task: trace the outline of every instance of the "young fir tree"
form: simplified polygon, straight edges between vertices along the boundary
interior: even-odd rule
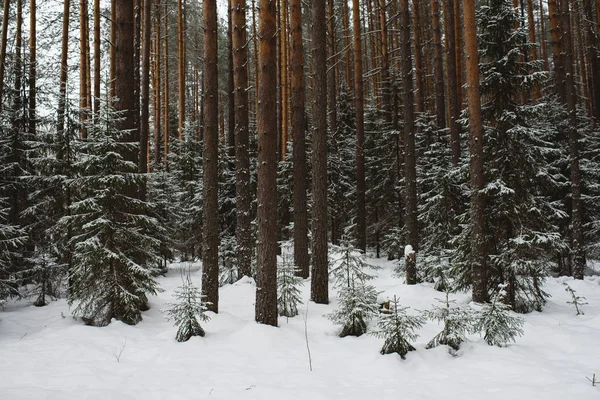
[[[177,240],[180,227],[176,224],[183,218],[182,211],[178,206],[178,188],[171,174],[163,169],[158,165],[158,169],[148,175],[147,194],[148,198],[152,205],[154,215],[164,229],[165,235],[165,239],[162,243],[159,253],[162,259],[159,272],[165,274],[168,269],[168,262],[174,258],[173,249],[179,248]]]
[[[219,282],[220,286],[227,284],[234,284],[239,278],[238,269],[236,261],[236,240],[235,236],[229,235],[222,230],[219,249],[219,263],[220,275]]]
[[[16,272],[12,262],[17,255],[16,253],[21,247],[26,240],[26,235],[24,230],[9,223],[7,217],[9,209],[6,206],[6,201],[0,197],[0,308],[7,298],[18,295],[18,282],[15,276]],[[2,166],[0,166],[0,172],[2,172]]]
[[[481,91],[483,96],[482,113],[486,127],[486,138],[484,142],[485,180],[487,184],[483,190],[486,202],[485,227],[488,253],[488,290],[504,282],[508,283],[504,300],[518,313],[541,309],[548,295],[543,289],[543,283],[551,266],[551,250],[564,248],[556,219],[565,215],[561,207],[551,200],[549,188],[555,187],[557,171],[549,161],[549,155],[560,150],[550,139],[553,133],[541,128],[534,122],[543,116],[543,105],[523,104],[523,97],[545,78],[545,73],[539,72],[539,61],[526,61],[528,51],[534,44],[528,43],[527,28],[509,0],[485,0],[478,11],[479,36],[478,40],[481,57]],[[453,273],[458,289],[470,286],[470,257],[467,244],[471,235],[468,229],[463,231],[457,242],[458,248],[453,260]]]
[[[174,292],[173,296],[176,300],[176,303],[169,303],[170,308],[166,310],[169,320],[173,320],[174,324],[177,328],[176,339],[179,342],[184,342],[195,336],[205,337],[205,332],[200,323],[209,321],[210,317],[205,313],[207,310],[207,304],[203,299],[200,288],[194,285],[188,272],[185,276],[182,276],[183,285]]]
[[[292,246],[282,246],[282,255],[278,263],[277,280],[277,289],[278,297],[277,301],[279,316],[292,317],[298,315],[298,305],[303,304],[302,300],[300,287],[304,285],[303,278],[297,275],[298,268],[293,264],[293,254],[290,254],[289,250]]]
[[[427,345],[426,348],[429,349],[442,345],[447,345],[454,350],[458,350],[460,346],[466,339],[466,335],[473,330],[473,324],[474,322],[473,313],[469,307],[457,307],[454,300],[449,300],[449,291],[445,291],[445,300],[436,299],[441,305],[436,306],[431,310],[427,310],[424,314],[424,318],[437,322],[442,322],[444,325],[443,330],[436,335]]]
[[[58,258],[53,254],[58,254],[58,251],[54,251],[48,246],[43,246],[38,248],[33,257],[25,259],[29,267],[22,276],[25,280],[34,283],[29,288],[26,294],[27,297],[35,298],[33,305],[40,307],[48,304],[48,298],[55,299],[61,295],[62,279],[66,270],[66,265],[58,262]]]
[[[70,187],[78,192],[80,197],[69,208],[70,213],[59,222],[74,233],[69,242],[73,248],[73,266],[69,273],[70,288],[69,302],[75,305],[74,313],[82,317],[89,324],[103,326],[109,324],[113,318],[128,324],[136,324],[142,319],[141,312],[146,306],[147,294],[155,294],[159,288],[152,275],[153,269],[158,263],[163,231],[155,217],[151,217],[151,204],[137,198],[137,186],[143,182],[144,176],[138,173],[136,163],[125,160],[123,154],[136,150],[138,143],[119,141],[130,132],[119,131],[116,126],[122,115],[115,111],[107,101],[94,124],[89,123],[87,141],[77,142],[76,148],[81,153],[75,165],[81,175],[71,180]]]
[[[327,316],[335,323],[343,327],[339,337],[352,336],[360,336],[368,331],[366,322],[374,317],[378,312],[377,297],[378,293],[375,288],[366,282],[374,278],[364,270],[369,267],[360,251],[344,241],[341,246],[334,246],[334,250],[339,256],[333,263],[334,267],[330,270],[330,274],[334,281],[334,287],[339,288],[338,299],[339,304],[335,311]]]
[[[387,354],[398,353],[404,360],[407,353],[415,350],[411,343],[417,339],[419,335],[416,331],[420,329],[425,323],[424,319],[419,316],[410,315],[405,311],[409,308],[400,306],[398,298],[395,296],[390,302],[390,312],[385,314],[381,314],[377,324],[377,329],[371,333],[376,337],[384,340],[384,344],[380,352],[382,354]]]
[[[571,288],[566,282],[564,283],[565,287],[565,291],[571,295],[571,301],[567,301],[567,304],[571,304],[575,307],[576,311],[576,315],[582,315],[584,314],[582,310],[579,308],[583,305],[587,305],[586,298],[582,296],[579,296],[573,288]]]
[[[511,315],[511,306],[507,304],[503,298],[508,295],[505,290],[508,285],[502,284],[498,286],[498,290],[491,298],[491,302],[483,304],[481,309],[476,316],[476,320],[474,326],[474,331],[482,333],[486,342],[491,346],[505,347],[510,341],[515,342],[515,338],[524,334],[523,330],[524,320],[520,317]]]

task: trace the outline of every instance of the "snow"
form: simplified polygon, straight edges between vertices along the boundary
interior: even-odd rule
[[[181,283],[179,270],[187,265],[171,265],[172,271],[159,281],[165,291],[150,299],[151,310],[143,313],[144,320],[134,327],[116,321],[104,328],[89,327],[71,317],[65,300],[56,301],[44,308],[36,308],[26,302],[8,302],[5,311],[0,313],[0,392],[3,399],[192,399],[293,399],[304,400],[363,399],[511,399],[600,399],[600,387],[593,387],[586,378],[600,373],[600,347],[597,342],[600,325],[600,277],[596,276],[578,282],[566,277],[549,279],[547,289],[553,296],[543,311],[525,315],[525,335],[506,348],[490,347],[478,336],[470,336],[454,358],[445,346],[426,351],[425,345],[442,327],[428,321],[415,344],[417,351],[408,353],[404,361],[396,354],[383,356],[379,354],[383,341],[371,336],[338,338],[339,330],[325,316],[336,307],[336,293],[331,289],[329,306],[308,302],[310,285],[307,281],[302,290],[304,305],[296,318],[279,318],[279,329],[254,323],[255,283],[249,278],[220,289],[220,314],[209,313],[212,321],[203,324],[207,336],[182,343],[175,342],[175,329],[160,311],[173,301],[172,293]],[[373,284],[387,296],[397,295],[403,306],[410,306],[413,313],[430,308],[443,294],[435,291],[430,284],[407,286],[392,276],[393,262],[371,258],[369,262],[384,268],[377,270]],[[564,281],[588,300],[583,308],[585,315],[576,316],[574,307],[566,303],[570,298],[564,289]],[[309,368],[304,329],[306,317],[313,372]],[[469,295],[464,293],[450,296],[461,306],[469,301]],[[192,269],[192,278],[198,285],[202,278],[196,264]]]
[[[406,245],[404,251],[404,255],[408,257],[409,256],[415,253],[414,249],[413,249],[412,245],[408,244],[410,245]]]

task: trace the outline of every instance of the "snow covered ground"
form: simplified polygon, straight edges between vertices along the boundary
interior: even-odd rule
[[[331,305],[303,305],[300,316],[290,319],[280,318],[278,329],[254,323],[255,284],[247,280],[223,287],[220,292],[220,313],[203,325],[207,336],[178,344],[174,339],[176,328],[166,321],[160,310],[166,308],[174,289],[182,283],[176,265],[166,278],[159,279],[164,292],[150,300],[151,309],[144,313],[144,320],[135,327],[115,322],[104,328],[89,327],[71,317],[65,300],[54,302],[45,308],[36,308],[25,302],[10,303],[0,315],[0,399],[170,399],[279,399],[331,400],[336,399],[484,399],[488,400],[537,399],[600,399],[600,385],[595,387],[586,379],[596,373],[600,381],[600,277],[592,277],[582,281],[560,278],[548,280],[547,288],[552,297],[543,312],[525,315],[525,335],[506,348],[491,347],[475,335],[453,358],[445,346],[427,351],[424,346],[441,328],[429,322],[422,330],[416,348],[404,361],[397,355],[379,355],[382,341],[371,336],[338,338],[339,329],[323,316],[335,307],[335,293],[330,291]],[[371,260],[383,266],[373,284],[389,296],[398,295],[402,303],[418,310],[427,310],[440,294],[427,284],[408,286],[392,276],[391,264],[382,260]],[[563,285],[565,281],[590,303],[582,307],[585,315],[576,316]],[[309,370],[304,320],[307,313],[308,338],[313,370]],[[453,296],[461,305],[470,299],[465,293]],[[196,265],[192,278],[199,284],[201,277]],[[306,281],[303,299],[308,300],[310,284]]]

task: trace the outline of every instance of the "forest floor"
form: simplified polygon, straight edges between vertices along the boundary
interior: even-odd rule
[[[380,356],[381,340],[371,336],[338,338],[339,329],[325,317],[336,305],[335,292],[330,290],[330,305],[305,304],[296,318],[279,318],[279,328],[260,325],[254,322],[255,284],[248,279],[220,289],[219,315],[211,314],[211,320],[203,325],[207,334],[184,343],[174,341],[176,329],[161,312],[172,299],[172,293],[181,283],[182,264],[172,266],[167,276],[159,279],[164,292],[150,299],[150,310],[143,314],[144,320],[135,327],[116,322],[102,328],[90,327],[71,317],[66,300],[55,301],[43,308],[37,308],[25,301],[9,303],[0,314],[0,399],[100,399],[104,400],[125,399],[262,399],[294,400],[375,399],[484,399],[488,400],[531,399],[600,399],[600,383],[594,387],[588,379],[595,374],[600,381],[600,276],[593,276],[579,282],[565,277],[549,279],[545,288],[552,296],[543,311],[525,315],[524,336],[505,348],[488,346],[479,336],[472,336],[453,357],[445,346],[426,351],[425,345],[442,327],[431,321],[422,329],[414,350],[403,361],[397,354]],[[441,295],[428,284],[408,286],[392,275],[392,264],[382,259],[370,259],[381,267],[373,284],[387,296],[397,295],[403,305],[411,306],[412,311],[429,309]],[[585,315],[576,316],[564,286],[565,281],[590,303],[582,307]],[[193,280],[199,284],[202,278],[197,264],[191,267]],[[469,302],[468,294],[452,295],[459,305]],[[308,301],[310,284],[307,280],[303,289],[304,302]],[[306,337],[310,348],[312,367],[310,371]]]

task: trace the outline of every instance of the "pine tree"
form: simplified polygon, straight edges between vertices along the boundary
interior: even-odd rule
[[[375,277],[369,274],[365,269],[375,269],[375,267],[367,263],[363,254],[358,249],[354,247],[348,242],[344,240],[340,246],[331,246],[332,260],[331,262],[330,275],[334,282],[334,287],[341,288],[345,287],[348,288],[352,286],[352,282],[357,281],[366,281],[371,280]]]
[[[424,318],[437,322],[442,322],[444,325],[443,330],[436,335],[427,345],[426,348],[429,349],[442,345],[448,345],[454,350],[458,350],[460,346],[466,339],[466,335],[473,330],[473,313],[469,307],[457,307],[454,300],[449,300],[449,292],[446,290],[446,295],[444,300],[436,299],[441,305],[436,306],[431,310],[427,310],[424,314]]]
[[[384,340],[384,344],[381,350],[381,354],[389,354],[396,353],[400,355],[403,360],[406,355],[409,351],[413,351],[416,349],[410,344],[420,336],[415,332],[422,327],[425,322],[423,318],[419,316],[410,315],[406,312],[409,308],[400,306],[398,298],[394,296],[390,303],[390,314],[381,314],[377,324],[377,329],[371,333],[376,337]]]
[[[567,301],[567,304],[571,304],[575,307],[577,314],[575,315],[582,315],[584,314],[582,310],[579,308],[583,305],[587,305],[586,298],[582,296],[577,295],[576,291],[572,288],[565,282],[564,284],[565,286],[565,291],[571,295],[571,301]]]
[[[58,258],[53,255],[59,252],[42,246],[32,257],[25,260],[29,267],[21,276],[28,281],[33,283],[26,294],[27,297],[31,297],[35,299],[33,304],[38,307],[48,305],[47,298],[56,299],[61,295],[62,279],[66,270],[66,264],[62,264],[58,262]]]
[[[182,276],[183,285],[174,292],[173,296],[177,302],[169,304],[170,308],[166,311],[168,315],[168,319],[174,321],[174,326],[178,327],[176,335],[176,341],[181,342],[188,341],[191,337],[196,336],[205,337],[205,332],[201,325],[202,322],[206,322],[211,319],[206,313],[207,309],[207,305],[201,292],[200,288],[194,285],[188,272],[186,276]]]
[[[73,248],[73,267],[69,272],[70,286],[69,301],[76,304],[74,313],[81,316],[89,324],[100,326],[110,324],[112,317],[128,324],[135,324],[142,319],[140,310],[146,308],[147,294],[154,294],[160,289],[152,274],[152,270],[159,262],[159,251],[163,232],[156,218],[150,216],[151,210],[148,203],[131,195],[129,188],[142,182],[145,176],[137,173],[138,167],[136,163],[125,159],[123,154],[133,153],[139,143],[122,141],[129,136],[131,132],[119,130],[118,126],[123,114],[113,110],[108,103],[102,106],[103,112],[94,125],[88,125],[88,140],[76,143],[81,156],[75,164],[81,175],[71,180],[70,187],[79,192],[80,198],[69,206],[70,213],[59,221],[65,228],[74,231],[69,243]]]
[[[227,284],[234,284],[240,277],[238,271],[238,266],[236,262],[236,237],[225,233],[222,233],[220,241],[219,255],[220,267],[220,277],[219,282],[220,286]]]
[[[7,298],[18,295],[18,282],[15,276],[15,270],[12,261],[16,256],[16,253],[26,240],[26,235],[24,230],[20,228],[10,224],[7,217],[9,210],[6,206],[6,201],[0,197],[0,309]],[[2,168],[0,165],[0,172],[2,172]]]
[[[502,284],[498,286],[499,290],[491,297],[491,302],[483,304],[481,309],[476,316],[476,321],[474,326],[474,330],[483,334],[486,342],[491,346],[505,347],[510,341],[515,342],[515,338],[524,334],[523,330],[524,320],[520,317],[511,315],[511,306],[503,302],[503,298],[508,294],[505,290],[506,284]]]

